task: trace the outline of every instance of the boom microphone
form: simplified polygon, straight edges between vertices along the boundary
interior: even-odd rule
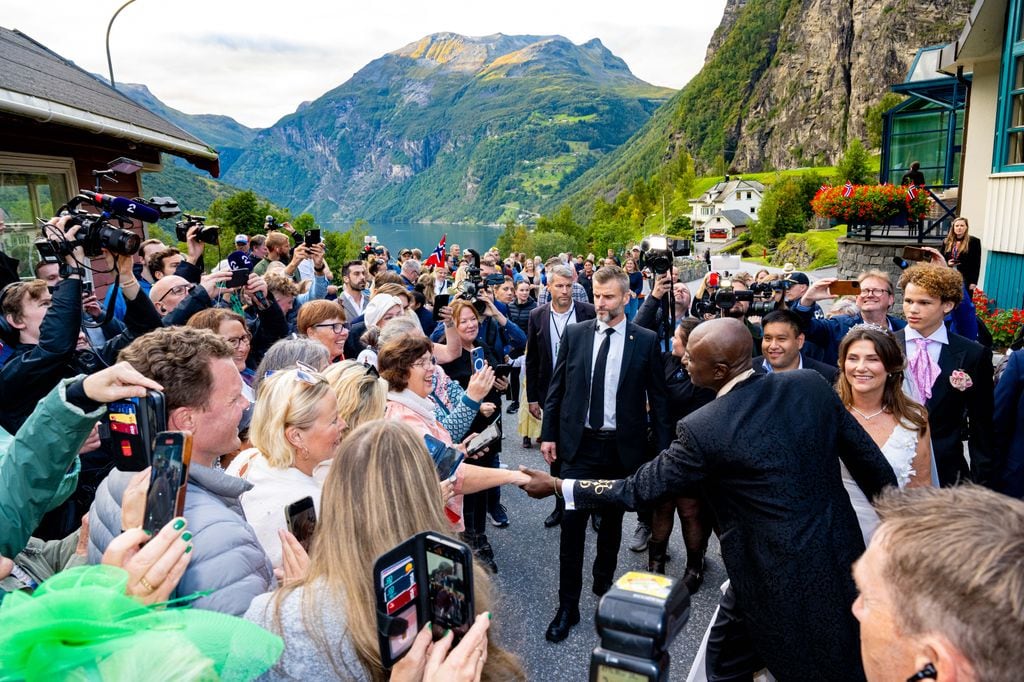
[[[161,219],[161,213],[144,202],[127,199],[123,197],[109,195],[83,190],[79,193],[88,198],[91,202],[107,211],[122,217],[137,219],[149,223],[155,223]]]

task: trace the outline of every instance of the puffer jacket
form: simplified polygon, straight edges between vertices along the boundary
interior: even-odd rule
[[[49,392],[28,417],[13,437],[0,429],[0,556],[12,557],[23,549],[45,512],[61,504],[75,489],[80,465],[77,454],[105,407],[87,413],[67,400],[67,388],[77,380],[64,380]]]
[[[258,541],[255,531],[246,521],[239,497],[253,487],[250,483],[213,468],[192,464],[189,473],[184,515],[193,538],[194,555],[173,596],[186,596],[202,591],[213,592],[192,602],[194,607],[240,616],[244,614],[254,597],[276,587],[270,562]],[[96,564],[113,538],[121,533],[121,500],[133,473],[114,470],[101,484],[90,512],[89,563]]]

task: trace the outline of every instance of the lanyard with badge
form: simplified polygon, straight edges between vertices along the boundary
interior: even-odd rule
[[[556,334],[553,357],[553,361],[557,358],[561,340],[565,329],[568,325],[574,313],[574,302],[565,317],[565,322],[560,330],[558,327],[554,312],[552,308],[551,322]]]

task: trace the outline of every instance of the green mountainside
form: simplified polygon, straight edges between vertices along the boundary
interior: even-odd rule
[[[492,36],[473,38],[446,33],[431,35],[371,62],[345,83],[259,133],[223,174],[226,182],[250,188],[295,212],[309,211],[322,221],[336,222],[357,217],[387,221],[494,222],[510,219],[532,220],[549,199],[637,131],[673,92],[641,81],[596,39],[579,46],[560,36]]]

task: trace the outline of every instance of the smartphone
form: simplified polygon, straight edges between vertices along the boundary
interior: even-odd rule
[[[855,295],[859,295],[860,291],[860,282],[853,280],[838,280],[829,285],[829,293],[834,296]]]
[[[473,589],[472,554],[467,546],[442,536],[430,533],[424,538],[428,599],[430,619],[435,636],[441,637],[446,629],[451,629],[456,643],[468,631],[474,614]]]
[[[318,227],[314,229],[311,229],[306,232],[304,238],[304,242],[307,247],[311,247],[320,244],[322,240],[321,237],[321,231]]]
[[[248,283],[249,275],[251,271],[249,268],[239,268],[231,271],[232,275],[230,279],[226,284],[226,288],[236,288],[245,286]]]
[[[502,436],[498,420],[492,423],[467,444],[467,456],[475,456],[495,441],[500,440]]]
[[[448,306],[450,302],[450,294],[436,294],[434,298],[432,318],[435,322],[440,320],[440,312],[442,308]]]
[[[909,246],[905,246],[902,254],[902,258],[909,261],[930,262],[932,258],[932,253],[924,248]]]
[[[472,367],[474,373],[481,371],[485,368],[486,364],[484,350],[479,347],[475,347],[472,351],[471,355],[472,357]]]
[[[285,511],[286,521],[288,530],[293,534],[308,554],[310,549],[317,522],[314,504],[312,497],[307,496],[286,506]]]
[[[496,377],[501,378],[509,376],[513,368],[511,364],[498,364],[493,367],[493,370]]]
[[[147,494],[143,529],[153,534],[157,533],[174,518],[183,514],[185,499],[188,467],[190,461],[192,442],[191,433],[183,431],[162,431],[155,436],[150,482]]]
[[[427,449],[433,460],[439,476],[439,480],[443,481],[452,478],[455,474],[457,468],[464,461],[464,456],[462,452],[449,446],[442,441],[429,434],[424,434],[424,438]]]
[[[84,298],[92,295],[94,291],[94,286],[93,282],[89,281],[82,281],[82,291]]]
[[[375,589],[377,605],[378,621],[383,615],[388,626],[377,628],[382,664],[388,669],[407,652],[419,632],[421,622],[425,622],[417,576],[414,542],[408,541],[378,558],[374,567]]]
[[[151,464],[153,443],[157,434],[166,430],[166,415],[164,397],[162,393],[150,390],[144,398],[132,398],[107,404],[108,413],[101,426],[101,437],[109,439],[115,467],[122,471],[141,471]]]

